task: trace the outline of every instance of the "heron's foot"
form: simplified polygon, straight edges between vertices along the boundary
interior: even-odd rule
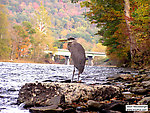
[[[82,83],[82,81],[80,80],[76,83]]]
[[[81,79],[80,81],[71,81],[71,83],[82,83]]]

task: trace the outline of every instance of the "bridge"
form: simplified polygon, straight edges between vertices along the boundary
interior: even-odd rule
[[[57,51],[43,51],[46,53],[51,55],[52,60],[54,60],[55,55],[56,56],[61,56],[59,55],[64,56],[65,56],[65,64],[68,65],[70,64],[70,60],[71,54],[69,51],[70,50],[64,49],[57,49]],[[105,52],[97,52],[85,51],[86,56],[88,60],[88,65],[93,65],[93,58],[96,56],[106,56]]]

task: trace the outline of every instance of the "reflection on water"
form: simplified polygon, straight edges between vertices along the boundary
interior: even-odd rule
[[[3,113],[29,113],[29,111],[27,110],[22,109],[22,107],[17,105],[17,99],[19,90],[23,84],[24,85],[26,83],[38,81],[39,82],[46,81],[44,80],[61,81],[71,79],[73,70],[73,66],[72,65],[68,65],[48,64],[41,64],[21,63],[14,63],[0,62],[0,112]],[[95,83],[100,84],[105,83],[106,81],[106,77],[115,75],[116,74],[121,71],[128,71],[130,70],[121,68],[113,67],[102,67],[90,66],[86,66],[84,72],[81,74],[80,79],[87,84]],[[75,79],[77,80],[77,74],[78,72],[76,71]]]

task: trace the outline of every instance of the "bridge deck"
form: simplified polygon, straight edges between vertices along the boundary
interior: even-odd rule
[[[71,52],[70,54],[69,50],[65,49],[59,49],[55,52],[51,51],[43,51],[46,53],[51,53],[55,56],[56,55],[69,56],[70,58]],[[100,56],[106,56],[105,52],[96,52],[86,51],[85,54],[86,52],[86,56],[93,56],[91,57]]]

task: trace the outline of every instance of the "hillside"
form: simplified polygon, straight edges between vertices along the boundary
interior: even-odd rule
[[[51,18],[51,26],[50,28],[52,32],[53,37],[56,39],[64,38],[72,36],[74,37],[86,39],[84,40],[90,44],[97,42],[98,42],[98,37],[94,36],[98,29],[93,25],[91,25],[89,21],[85,18],[84,17],[83,12],[87,11],[86,10],[85,8],[81,8],[80,5],[80,3],[74,4],[69,1],[71,0],[43,0],[42,3],[47,11],[48,11],[48,13]],[[6,6],[9,11],[9,19],[14,25],[19,23],[19,24],[23,22],[24,21],[31,21],[34,16],[35,11],[41,6],[41,1],[39,0],[1,0],[0,3],[6,5]],[[89,50],[92,49],[87,47],[88,51]],[[58,47],[61,48],[62,46]]]

